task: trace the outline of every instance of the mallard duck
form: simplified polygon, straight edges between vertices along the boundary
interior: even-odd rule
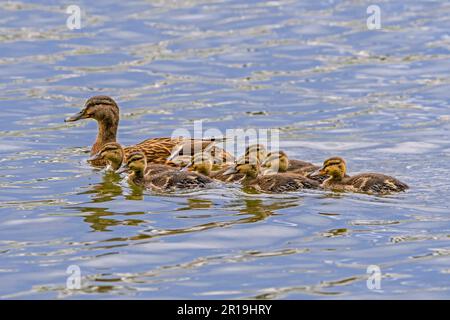
[[[256,190],[262,192],[279,193],[291,191],[297,191],[303,189],[316,189],[321,186],[318,182],[299,175],[288,173],[280,173],[269,175],[260,175],[260,170],[261,170],[259,162],[255,159],[248,158],[247,161],[231,166],[223,175],[234,174],[243,174],[244,176],[241,182],[244,187],[248,187]]]
[[[245,150],[244,154],[236,160],[236,162],[240,162],[244,161],[244,159],[252,158],[256,158],[259,162],[261,162],[266,158],[267,154],[267,150],[264,145],[260,144],[253,144],[248,146]]]
[[[95,154],[107,143],[112,142],[116,142],[117,138],[117,132],[120,118],[119,113],[119,108],[117,104],[111,97],[105,96],[94,96],[87,100],[83,109],[78,113],[65,119],[65,122],[73,122],[82,119],[87,119],[91,118],[96,120],[98,124],[98,132],[96,140],[91,149],[91,156]],[[191,149],[195,150],[197,144],[201,144],[201,148],[205,148],[216,141],[216,139],[205,139],[201,140],[182,137],[174,138],[163,137],[165,138],[153,138],[145,140],[135,145],[129,146],[124,148],[125,153],[125,157],[134,152],[139,151],[145,153],[148,163],[155,163],[166,164],[168,158],[174,149],[180,146],[191,145]],[[102,160],[90,161],[94,166],[106,166],[106,161]],[[225,155],[222,156],[226,157],[226,152],[221,149]],[[180,150],[186,150],[184,147]]]
[[[262,175],[268,175],[287,172],[300,175],[316,181],[322,182],[328,177],[325,175],[321,175],[319,174],[311,175],[321,168],[321,167],[308,162],[293,159],[289,159],[287,155],[284,151],[278,151],[274,152],[270,152],[265,159],[262,164]]]
[[[392,192],[399,192],[407,190],[409,187],[404,183],[390,176],[378,173],[365,173],[352,176],[346,176],[346,163],[344,159],[339,157],[333,157],[326,160],[321,168],[317,172],[317,174],[330,176],[322,183],[322,187],[338,191],[344,191],[361,192],[375,194],[388,194]]]
[[[178,189],[186,189],[203,188],[214,181],[211,178],[194,172],[183,171],[179,170],[170,170],[155,174],[151,174],[147,173],[147,162],[144,153],[140,152],[131,153],[127,159],[126,164],[122,170],[131,170],[131,174],[129,176],[129,181],[136,185],[160,191],[170,191]]]
[[[170,155],[166,160],[175,163],[180,162],[184,162],[185,156],[190,157],[200,152],[208,153],[212,158],[214,163],[213,164],[217,166],[221,166],[227,163],[232,163],[236,160],[230,153],[226,152],[221,148],[217,147],[215,143],[219,142],[223,142],[226,138],[216,139],[212,142],[206,145],[203,140],[188,141],[178,144],[172,151]]]
[[[88,161],[105,161],[107,165],[106,170],[118,171],[124,162],[124,157],[125,151],[119,143],[111,142],[106,144],[101,148],[99,152],[92,156]],[[154,175],[171,170],[176,170],[176,168],[168,165],[151,163],[147,165],[145,173]]]
[[[225,173],[231,166],[235,166],[237,164],[246,163],[250,159],[254,159],[259,162],[263,161],[267,154],[266,148],[261,144],[254,144],[249,146],[245,149],[245,153],[237,159],[236,159],[234,163],[226,163],[217,170],[211,172],[210,177],[214,179],[219,180],[223,182],[228,182],[230,183],[239,182],[245,178],[245,174],[237,172],[232,173],[228,172],[226,175]]]
[[[218,158],[214,155],[217,154],[212,152],[211,153],[212,149],[206,148],[205,150],[197,153],[192,156],[188,155],[180,155],[173,157],[171,157],[167,160],[181,167],[188,167],[190,171],[196,171],[201,173],[207,175],[213,171],[217,171],[229,165],[229,163],[224,161],[221,157]],[[196,166],[192,167],[192,165],[195,161]],[[204,172],[195,169],[197,168],[204,171]],[[207,171],[209,173],[203,173]],[[203,165],[199,164],[203,163]]]
[[[209,154],[205,152],[201,152],[196,154],[192,157],[192,158],[190,163],[185,167],[190,169],[190,171],[194,171],[198,173],[202,174],[206,176],[210,176],[213,169],[213,160],[210,154]]]
[[[167,161],[169,161],[182,168],[183,168],[191,164],[192,158],[192,156],[190,155],[179,155],[177,156],[176,156],[170,160]]]

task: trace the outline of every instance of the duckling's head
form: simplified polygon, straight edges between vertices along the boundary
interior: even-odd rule
[[[65,119],[65,122],[73,122],[78,120],[91,118],[96,120],[100,122],[104,122],[111,125],[113,124],[117,124],[119,120],[119,109],[117,104],[111,97],[105,96],[95,96],[88,99],[85,104],[84,108],[78,113],[72,116]]]
[[[247,147],[245,153],[244,158],[253,158],[255,157],[261,162],[265,159],[267,155],[267,151],[264,145],[260,144],[254,144]]]
[[[229,163],[234,163],[234,158],[228,153],[221,149],[216,146],[209,147],[209,146],[202,152],[207,152],[211,157],[213,163],[212,170],[218,170],[222,169],[225,164]]]
[[[283,151],[279,151],[275,152],[270,152],[267,156],[265,160],[263,161],[262,165],[264,172],[264,174],[274,174],[280,172],[285,172],[288,170],[289,164],[289,160],[287,154]]]
[[[124,155],[124,151],[120,144],[113,142],[106,144],[93,156],[88,161],[106,160],[110,168],[115,171],[119,169],[122,164],[123,159]]]
[[[144,153],[140,152],[135,152],[131,154],[130,154],[128,158],[126,163],[126,167],[130,170],[136,173],[144,173],[147,165],[146,157]]]
[[[208,176],[211,172],[213,165],[213,159],[208,153],[204,152],[200,152],[200,153],[195,154],[192,158],[191,170],[205,175]]]
[[[192,156],[190,155],[179,155],[166,162],[171,163],[172,163],[180,167],[184,167],[190,165],[192,160]]]
[[[256,178],[258,175],[260,171],[260,163],[257,158],[247,158],[243,157],[245,158],[240,159],[237,163],[231,166],[228,170],[224,172],[224,175],[239,174],[243,174],[248,178]]]
[[[327,175],[337,179],[341,179],[345,177],[346,171],[346,163],[344,159],[340,157],[333,157],[324,161],[323,167],[322,168],[318,170],[318,173],[322,175]]]

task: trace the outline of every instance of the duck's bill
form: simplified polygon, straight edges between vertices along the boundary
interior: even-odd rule
[[[86,117],[84,113],[82,112],[84,111],[80,111],[80,112],[75,114],[71,116],[66,118],[64,121],[65,122],[73,122],[77,121],[81,119],[85,119]]]
[[[229,175],[237,173],[236,168],[233,166],[229,168],[222,174],[225,175]]]
[[[119,174],[125,173],[129,171],[129,170],[128,166],[123,166],[117,170],[116,173]]]
[[[309,176],[313,177],[318,176],[324,175],[323,168],[321,168],[317,170],[310,174]]]
[[[88,160],[90,162],[98,160],[100,160],[102,157],[100,152],[97,153],[91,156]]]

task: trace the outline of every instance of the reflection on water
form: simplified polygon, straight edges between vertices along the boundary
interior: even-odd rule
[[[448,203],[442,200],[449,198],[448,170],[450,115],[448,107],[450,4],[443,2],[381,1],[382,30],[370,31],[366,29],[366,1],[163,1],[137,1],[122,4],[107,0],[78,2],[85,12],[81,30],[72,31],[65,28],[65,7],[43,0],[33,4],[19,1],[0,3],[0,84],[0,298],[247,298],[264,299],[305,298],[448,298],[450,220]],[[336,154],[346,158],[350,172],[378,171],[397,176],[413,187],[407,193],[383,197],[315,191],[281,195],[249,193],[235,185],[219,185],[197,192],[158,194],[128,184],[121,176],[92,168],[85,162],[97,128],[93,121],[64,124],[62,119],[80,109],[87,97],[98,94],[112,95],[122,107],[119,139],[125,146],[149,137],[170,136],[174,128],[192,129],[192,122],[203,119],[203,129],[280,128],[281,146],[291,157],[317,162]],[[379,265],[383,274],[381,291],[371,291],[366,287],[368,265]],[[82,289],[70,291],[65,287],[69,265],[79,265],[82,275]]]

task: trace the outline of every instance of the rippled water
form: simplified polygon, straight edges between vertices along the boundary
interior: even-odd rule
[[[110,1],[77,1],[83,11],[81,31],[67,29],[65,8],[71,1],[1,1],[0,12],[0,298],[290,298],[450,298],[449,127],[450,3],[443,1],[376,1],[381,9],[382,30],[368,31],[366,24],[368,1],[212,1],[208,0],[128,1],[125,5]],[[293,157],[319,163],[333,154],[346,157],[350,172],[378,171],[394,175],[412,186],[407,193],[385,197],[324,192],[277,195],[247,194],[232,186],[185,194],[158,195],[130,188],[120,177],[90,168],[85,161],[97,129],[94,121],[63,124],[63,118],[79,110],[88,97],[99,94],[112,95],[120,104],[122,117],[119,138],[123,144],[132,144],[148,137],[170,136],[174,128],[192,129],[193,120],[204,120],[203,128],[280,128],[281,147]],[[81,267],[82,287],[79,291],[66,289],[67,269],[71,264]],[[379,265],[383,276],[380,290],[369,290],[366,284],[368,265]]]

